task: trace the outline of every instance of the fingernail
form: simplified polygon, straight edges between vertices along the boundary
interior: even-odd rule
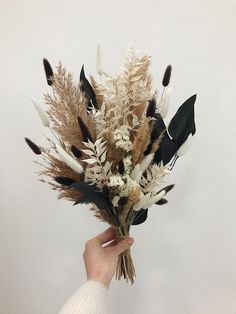
[[[128,244],[131,245],[134,241],[135,240],[131,237],[132,238],[128,238]]]

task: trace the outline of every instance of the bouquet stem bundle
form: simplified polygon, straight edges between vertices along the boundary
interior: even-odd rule
[[[116,279],[120,280],[123,276],[127,283],[130,281],[132,285],[134,282],[134,277],[136,277],[136,275],[135,270],[130,251],[130,247],[129,249],[125,251],[119,255],[116,270]],[[124,228],[115,228],[116,241],[117,243],[122,240],[128,237],[129,237],[128,229]]]

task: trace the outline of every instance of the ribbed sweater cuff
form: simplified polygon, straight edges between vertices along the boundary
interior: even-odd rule
[[[88,280],[72,295],[64,305],[58,314],[108,314],[108,288],[100,282],[93,280]]]

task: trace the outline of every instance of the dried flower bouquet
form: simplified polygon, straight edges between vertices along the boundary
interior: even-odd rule
[[[161,95],[152,90],[152,78],[149,72],[150,57],[146,55],[141,56],[131,48],[127,52],[125,64],[119,75],[110,75],[102,69],[100,48],[98,46],[97,59],[97,69],[100,79],[90,76],[90,81],[86,78],[83,65],[81,70],[79,82],[75,82],[71,73],[66,70],[60,61],[54,72],[47,59],[43,59],[47,82],[52,87],[52,92],[43,95],[49,110],[44,111],[34,99],[33,102],[45,127],[51,131],[53,139],[47,137],[49,144],[47,148],[37,145],[28,138],[24,138],[34,153],[42,156],[43,163],[36,162],[44,168],[39,172],[40,180],[51,185],[53,189],[59,191],[59,198],[65,198],[77,204],[90,204],[95,216],[113,227],[115,231],[117,242],[129,234],[131,225],[137,225],[143,223],[147,218],[148,210],[153,204],[162,205],[167,203],[165,196],[175,185],[163,186],[164,178],[172,169],[177,159],[186,152],[196,131],[194,117],[194,106],[196,95],[192,96],[181,105],[167,127],[163,120],[167,114],[171,90],[169,85],[172,67],[169,65],[166,69],[162,82],[164,89]],[[136,273],[129,250],[119,256],[116,273],[116,278],[120,279],[122,276],[133,284]],[[45,177],[49,177],[53,180],[46,181]]]

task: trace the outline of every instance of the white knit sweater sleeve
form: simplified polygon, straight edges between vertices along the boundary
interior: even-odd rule
[[[60,310],[59,314],[108,314],[108,288],[100,282],[93,280],[88,280],[69,298]]]

